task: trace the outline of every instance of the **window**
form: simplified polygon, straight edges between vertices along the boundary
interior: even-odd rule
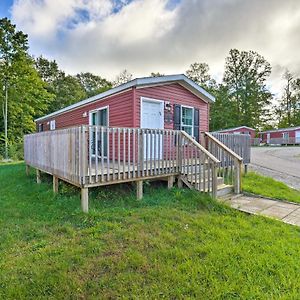
[[[286,132],[281,135],[283,135],[283,139],[287,139],[285,140],[289,139],[289,134],[290,133]]]
[[[38,132],[42,132],[43,130],[43,123],[39,124],[38,125]]]
[[[189,135],[193,136],[194,117],[194,109],[191,107],[182,106],[181,113],[181,129],[188,133]]]
[[[55,127],[56,123],[55,125],[55,120],[51,120],[50,123],[50,130],[55,130],[56,126]]]

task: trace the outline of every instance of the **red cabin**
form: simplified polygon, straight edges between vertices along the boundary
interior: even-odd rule
[[[202,88],[184,75],[171,75],[167,76],[139,78],[109,90],[93,97],[86,99],[62,109],[40,118],[36,120],[38,131],[42,131],[58,129],[80,125],[97,125],[113,127],[130,127],[164,129],[180,129],[184,130],[199,141],[200,132],[209,131],[209,104],[214,102],[215,98]]]
[[[260,132],[259,135],[260,138],[262,143],[271,144],[300,144],[300,126],[296,127],[294,127],[277,129]]]

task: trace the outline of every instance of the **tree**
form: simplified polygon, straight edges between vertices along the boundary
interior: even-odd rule
[[[27,43],[27,35],[26,35],[19,31],[16,31],[16,27],[6,18],[2,18],[0,21],[0,59],[1,81],[3,87],[4,95],[2,102],[2,114],[4,126],[5,155],[5,158],[8,158],[8,92],[9,86],[12,82],[13,75],[12,72],[12,62],[27,51],[28,48]]]
[[[76,75],[76,77],[79,81],[84,90],[85,90],[87,97],[90,97],[105,91],[111,88],[113,86],[110,82],[103,78],[99,76],[93,74],[89,72],[85,72],[87,73],[81,73]]]
[[[280,98],[279,103],[275,108],[276,113],[278,120],[279,118],[278,127],[280,128],[284,127],[297,126],[300,124],[300,79],[295,77],[293,74],[286,70],[282,78],[286,81],[283,91],[281,99]]]
[[[271,72],[271,67],[264,57],[253,51],[240,51],[236,49],[232,49],[226,59],[224,76],[223,81],[228,90],[230,102],[232,109],[232,115],[234,126],[244,125],[256,128],[260,126],[271,117],[269,111],[271,103],[272,95],[268,90],[266,86],[266,81]]]
[[[153,77],[159,77],[164,76],[166,75],[158,72],[151,72],[150,76]]]
[[[115,87],[128,82],[128,81],[132,80],[132,74],[125,69],[122,71],[121,71],[119,75],[118,74],[115,80],[114,79],[113,86]]]
[[[216,86],[213,92],[213,94],[216,98],[215,103],[212,104],[210,110],[210,130],[214,131],[217,130],[233,127],[236,125],[236,121],[232,116],[232,109],[231,100],[229,96],[229,94],[228,87],[222,84],[221,84],[217,86]]]
[[[8,147],[9,143],[15,143],[21,140],[24,134],[32,131],[35,127],[33,119],[45,109],[51,96],[48,94],[42,81],[34,68],[33,60],[28,56],[28,44],[27,35],[20,31],[16,31],[16,26],[11,23],[9,19],[5,18],[0,19],[0,83],[3,88],[3,94],[0,95],[0,100],[2,107],[1,123],[4,125],[0,127],[2,133],[1,140],[4,141],[4,152],[5,158],[8,158]]]
[[[209,67],[207,63],[200,63],[194,62],[196,63],[191,64],[189,69],[186,72],[186,76],[204,88],[209,89],[213,87],[216,83],[214,79],[210,76],[209,71]]]
[[[61,109],[65,107],[81,100],[88,97],[88,95],[84,87],[77,76],[66,75],[64,71],[60,70],[58,65],[55,60],[51,61],[41,56],[35,60],[35,65],[38,72],[42,78],[45,83],[48,92],[54,95],[52,100],[48,107],[47,114],[57,110]]]
[[[43,81],[47,83],[49,85],[53,84],[53,82],[57,80],[59,77],[62,71],[60,71],[57,63],[55,60],[51,61],[48,60],[42,56],[41,56],[35,59],[35,66],[39,74]]]
[[[58,110],[75,103],[87,97],[87,95],[79,80],[74,76],[69,75],[65,75],[65,73],[61,71],[58,78],[53,82],[53,90],[55,97],[51,103],[49,107],[49,112],[52,112]]]

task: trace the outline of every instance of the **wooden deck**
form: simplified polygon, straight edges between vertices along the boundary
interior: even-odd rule
[[[190,136],[183,131],[155,129],[125,128],[114,128],[94,126],[82,126],[27,135],[24,138],[24,154],[26,165],[37,169],[37,182],[40,182],[40,171],[53,175],[53,190],[57,192],[59,179],[69,182],[81,188],[82,206],[84,211],[88,211],[88,188],[133,181],[137,183],[137,199],[142,197],[143,180],[167,179],[169,188],[173,186],[174,181],[178,181],[178,187],[184,184],[201,192],[209,192],[215,198],[219,187],[224,185],[224,179],[238,194],[240,190],[240,178],[242,158],[232,151],[210,134],[206,134],[210,151],[198,143]]]

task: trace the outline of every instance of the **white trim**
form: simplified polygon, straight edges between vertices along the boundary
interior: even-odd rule
[[[55,130],[56,128],[56,123],[55,119],[51,120],[50,121],[49,126],[50,130]]]
[[[127,90],[133,87],[146,86],[151,86],[159,84],[168,84],[177,82],[195,94],[199,98],[209,103],[213,103],[215,101],[215,97],[213,96],[197,84],[191,80],[183,74],[177,75],[169,75],[157,77],[152,77],[138,78],[104,92],[94,96],[81,101],[57,111],[42,117],[35,120],[37,122],[63,113],[85,105],[94,101],[103,99],[107,97]]]
[[[255,129],[247,126],[241,126],[237,127],[231,128],[219,130],[218,131],[214,131],[214,132],[218,132],[220,133],[230,131],[238,130],[243,128],[255,131]]]
[[[144,128],[142,126],[143,106],[143,102],[149,102],[160,103],[161,113],[161,123],[159,128],[156,129],[164,129],[164,100],[155,99],[141,96],[140,99],[140,128]]]
[[[89,125],[92,125],[91,122],[92,119],[91,118],[92,113],[97,112],[101,110],[107,109],[107,127],[109,127],[109,105],[101,107],[100,107],[89,111]]]
[[[183,130],[183,126],[188,127],[192,127],[192,137],[194,137],[194,112],[195,108],[190,106],[185,105],[181,105],[180,114],[180,129]],[[182,120],[182,108],[185,108],[192,109],[192,125],[183,125]]]

